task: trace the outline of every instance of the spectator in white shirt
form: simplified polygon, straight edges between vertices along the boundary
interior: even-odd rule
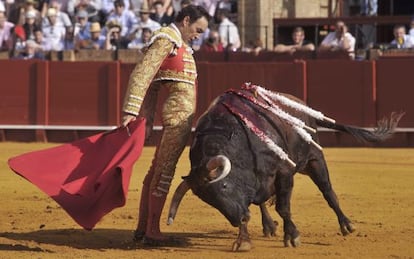
[[[394,40],[391,43],[391,45],[395,48],[402,49],[413,48],[414,46],[414,40],[410,37],[411,36],[406,34],[406,29],[404,25],[395,25],[393,31],[394,36]]]
[[[218,28],[222,45],[229,50],[235,51],[240,48],[241,44],[239,32],[237,27],[234,23],[229,20],[228,15],[228,10],[224,9],[218,9],[216,15],[219,22],[219,28]]]
[[[137,38],[141,38],[141,36],[143,28],[148,28],[152,32],[161,28],[161,25],[157,22],[151,19],[150,16],[151,11],[146,7],[144,6],[140,9],[139,14],[139,18],[140,18],[137,22],[133,27],[133,33],[131,33],[130,38],[133,39]]]
[[[149,42],[151,38],[152,34],[152,33],[151,29],[147,28],[144,28],[143,27],[141,36],[139,37],[134,38],[128,45],[128,49],[138,49],[140,50],[144,48]]]
[[[43,27],[42,31],[45,39],[50,42],[50,49],[45,50],[47,51],[62,51],[64,48],[64,41],[66,33],[66,29],[61,24],[60,26],[57,22],[57,12],[55,8],[49,8],[47,12],[47,18],[49,21],[49,25],[45,27]]]
[[[56,0],[51,0],[49,6],[50,4],[50,8],[54,8],[56,11],[57,21],[56,21],[58,25],[60,25],[66,28],[72,26],[72,23],[70,19],[68,14],[60,10],[62,5]],[[42,24],[43,27],[49,25],[49,19],[45,18],[47,19],[43,19]]]
[[[12,47],[12,43],[11,30],[14,26],[14,24],[10,22],[8,22],[4,12],[0,12],[0,50],[6,51],[4,50],[10,50]]]
[[[88,22],[88,13],[86,10],[82,10],[82,9],[77,12],[76,17],[77,22],[75,24],[74,32],[75,42],[78,41],[88,39],[91,37],[90,32],[90,22]]]
[[[115,11],[114,4],[116,0],[102,0],[101,3],[102,5],[101,10],[104,14],[104,15],[108,16]],[[130,10],[129,0],[124,2],[125,10]]]
[[[355,43],[356,41],[352,34],[348,32],[348,28],[343,21],[337,21],[335,25],[335,31],[328,33],[328,35],[324,38],[319,47],[320,52],[321,51],[326,51],[328,50],[333,51],[342,50],[346,51],[351,55],[349,56],[354,57]]]
[[[127,38],[133,31],[133,26],[138,23],[137,22],[137,18],[133,12],[127,9],[123,0],[115,0],[114,4],[114,8],[115,8],[114,12],[108,16],[107,21],[108,22],[114,21],[115,20],[119,24],[120,24],[122,28],[120,36],[123,38]]]

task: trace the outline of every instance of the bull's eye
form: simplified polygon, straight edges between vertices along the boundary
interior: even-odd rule
[[[227,187],[227,183],[223,183],[222,186],[223,189],[226,189]]]

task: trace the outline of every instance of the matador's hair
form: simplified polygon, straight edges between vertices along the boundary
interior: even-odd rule
[[[185,7],[176,15],[175,22],[182,22],[187,15],[190,19],[190,23],[193,23],[199,19],[199,18],[204,17],[209,21],[211,17],[210,16],[209,14],[203,7],[194,5],[189,5]]]

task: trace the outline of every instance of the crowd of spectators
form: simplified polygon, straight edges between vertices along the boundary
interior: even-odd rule
[[[115,50],[120,49],[143,49],[154,31],[173,22],[175,17],[182,7],[189,4],[201,5],[207,9],[212,17],[217,17],[218,24],[213,23],[212,31],[220,31],[222,40],[226,40],[225,47],[236,49],[240,48],[240,38],[236,25],[227,18],[226,14],[238,12],[236,0],[0,0],[0,51],[9,53],[10,58],[17,59],[46,58],[45,53],[56,51],[90,49]],[[194,49],[199,49],[208,39],[209,32],[206,32],[200,40],[192,43]],[[228,39],[228,29],[231,33]]]
[[[341,20],[332,26],[334,30],[328,33],[319,44],[310,41],[306,38],[305,31],[302,27],[293,28],[290,41],[277,43],[274,48],[266,49],[261,39],[250,39],[243,46],[237,25],[237,0],[231,0],[0,0],[0,51],[8,52],[10,58],[23,59],[30,59],[34,58],[45,59],[48,52],[54,51],[90,49],[112,50],[125,49],[143,49],[150,40],[152,33],[163,26],[167,26],[172,23],[177,13],[186,5],[192,4],[204,6],[213,18],[207,31],[197,40],[191,43],[192,47],[195,51],[214,52],[237,51],[254,53],[256,55],[264,50],[292,54],[298,51],[335,51],[339,50],[348,52],[350,57],[354,59],[356,40],[345,23]],[[394,40],[388,44],[393,48],[414,48],[414,18],[408,31],[405,25],[396,25],[393,30]],[[361,15],[377,16],[377,0],[364,0]]]
[[[339,51],[348,53],[351,59],[355,59],[356,45],[356,38],[349,32],[349,28],[343,21],[339,20],[331,27],[335,28],[325,36],[317,47],[310,41],[306,39],[305,32],[302,27],[293,28],[291,40],[285,43],[280,43],[275,46],[273,50],[278,53],[288,53],[292,54],[298,51],[305,51],[332,52]],[[385,44],[387,50],[394,49],[414,49],[414,16],[410,24],[409,32],[407,34],[406,25],[400,24],[393,25],[393,35],[394,39],[390,42]],[[373,46],[369,47],[373,49]]]

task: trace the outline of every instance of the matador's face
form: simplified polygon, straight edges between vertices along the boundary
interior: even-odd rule
[[[189,17],[185,17],[183,23],[183,27],[181,33],[182,33],[182,37],[185,42],[190,42],[199,38],[206,30],[208,26],[208,22],[206,18],[204,17],[199,18],[199,19],[192,23],[190,23],[190,19]]]

